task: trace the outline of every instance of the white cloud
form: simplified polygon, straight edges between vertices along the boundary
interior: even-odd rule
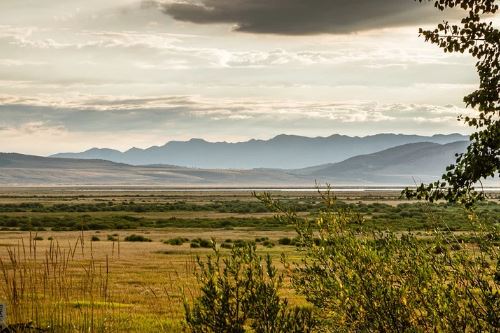
[[[400,132],[428,134],[466,130],[454,118],[463,111],[462,96],[476,88],[477,79],[472,60],[467,56],[445,54],[417,37],[417,28],[380,29],[356,34],[288,37],[234,33],[225,25],[198,25],[176,22],[159,12],[155,6],[136,0],[63,0],[30,1],[31,6],[20,0],[0,1],[0,108],[0,151],[17,147],[24,152],[75,150],[95,145],[108,146],[107,139],[117,147],[148,146],[172,139],[188,139],[195,136],[218,140],[238,140],[254,137],[265,138],[282,133],[310,135],[330,135],[334,132],[361,135],[383,132]],[[40,144],[30,148],[30,138]]]
[[[86,118],[98,119],[99,117],[115,119],[117,125],[122,124],[124,128],[128,127],[126,121],[144,123],[154,126],[153,122],[159,119],[168,119],[172,117],[176,120],[193,116],[210,120],[238,119],[243,120],[264,120],[276,123],[283,121],[298,120],[302,119],[336,121],[343,123],[359,123],[366,122],[373,123],[385,121],[412,121],[424,118],[430,121],[445,122],[461,113],[470,113],[475,111],[449,105],[442,106],[421,104],[385,104],[370,102],[351,101],[337,102],[313,102],[290,100],[273,100],[257,101],[250,99],[213,99],[196,96],[157,96],[145,97],[123,96],[91,96],[85,95],[75,96],[71,99],[51,96],[38,96],[27,98],[5,95],[0,97],[0,110],[7,114],[8,110],[13,108],[21,110],[19,114],[24,113],[25,117],[29,118],[33,115],[43,115],[45,120],[53,123],[60,122],[64,127],[72,123],[72,116],[78,114],[80,119],[73,126],[87,127],[80,121]],[[11,110],[8,117],[3,119],[4,122],[16,122],[16,112]]]
[[[153,96],[147,97],[74,95],[71,99],[46,95],[22,97],[2,95],[0,99],[0,151],[16,151],[38,154],[48,154],[63,151],[78,151],[96,146],[126,149],[132,146],[145,147],[162,144],[170,140],[184,140],[197,137],[218,141],[245,140],[252,138],[267,138],[283,133],[313,136],[326,136],[336,133],[352,135],[364,135],[386,132],[414,134],[433,134],[437,133],[466,132],[466,127],[456,121],[457,114],[474,112],[452,105],[404,104],[400,103],[390,104],[356,101],[314,102],[291,100],[269,100],[204,98],[199,96]],[[34,139],[38,144],[32,145]]]

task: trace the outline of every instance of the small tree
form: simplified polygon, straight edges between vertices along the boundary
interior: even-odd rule
[[[420,34],[424,36],[426,41],[436,44],[446,52],[467,52],[477,59],[476,67],[479,75],[480,84],[478,89],[464,98],[465,105],[477,109],[477,117],[459,116],[459,120],[462,120],[476,130],[470,137],[471,142],[465,153],[458,154],[456,163],[448,167],[441,180],[429,185],[420,185],[415,192],[407,189],[403,192],[407,197],[412,198],[426,199],[432,201],[440,199],[444,199],[450,202],[460,202],[468,207],[472,206],[473,202],[484,197],[483,192],[477,192],[473,187],[483,179],[498,177],[500,165],[500,31],[490,22],[482,21],[483,17],[490,17],[499,11],[497,0],[416,0],[420,1],[435,1],[435,7],[442,11],[448,8],[460,8],[465,11],[465,15],[459,24],[451,24],[446,21],[438,25],[436,29],[425,31],[420,28]]]
[[[283,274],[278,273],[268,254],[264,259],[256,254],[256,245],[248,243],[241,247],[233,248],[228,258],[224,258],[213,243],[214,256],[208,256],[205,263],[198,257],[199,272],[198,279],[201,284],[201,296],[196,299],[193,305],[185,301],[185,316],[187,325],[192,333],[238,333],[242,332],[269,333],[309,333],[314,325],[311,311],[306,308],[290,307],[286,299],[281,298],[279,294],[283,281]]]

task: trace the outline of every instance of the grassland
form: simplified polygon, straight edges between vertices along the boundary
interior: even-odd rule
[[[294,247],[280,244],[284,238],[293,239],[295,234],[293,229],[276,221],[271,212],[248,192],[228,191],[206,192],[143,191],[139,190],[113,191],[104,189],[89,191],[74,189],[2,189],[0,193],[0,256],[3,260],[4,274],[11,274],[16,268],[11,259],[13,255],[28,262],[24,277],[44,282],[25,295],[24,302],[29,301],[51,311],[36,310],[40,322],[47,325],[47,318],[53,318],[55,308],[70,308],[64,315],[67,321],[84,322],[88,332],[89,320],[96,323],[90,331],[106,331],[98,327],[109,327],[108,331],[133,332],[182,332],[183,298],[197,295],[195,256],[210,254],[210,249],[194,245],[212,239],[231,248],[240,241],[257,242],[259,251],[273,256],[278,264],[281,253],[285,253],[293,260],[299,257]],[[470,229],[466,212],[459,207],[443,204],[410,203],[398,200],[399,192],[340,192],[338,206],[351,208],[364,216],[366,228],[399,231],[411,230],[421,233],[438,228],[444,228],[465,237]],[[275,196],[305,217],[312,216],[320,207],[320,197],[315,192],[276,192]],[[65,297],[45,291],[57,280],[44,278],[50,263],[54,261],[54,251],[66,258],[72,257],[65,265],[53,264],[69,271],[67,281],[90,289],[79,289],[70,284],[58,283],[58,289],[64,291]],[[500,212],[497,194],[491,194],[490,201],[477,206],[477,214],[484,223],[499,223]],[[33,320],[33,305],[26,304],[15,321],[22,322]],[[6,286],[0,290],[0,298],[11,299],[13,289]],[[141,236],[147,241],[124,241],[132,235]],[[301,299],[289,292],[286,296],[293,302],[301,303]],[[71,331],[82,331],[82,326],[75,325]],[[101,291],[94,294],[88,290]],[[23,278],[22,274],[14,278]]]

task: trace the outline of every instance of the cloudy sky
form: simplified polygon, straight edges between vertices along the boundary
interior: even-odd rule
[[[418,38],[418,27],[432,27],[444,18],[429,4],[419,4],[411,0],[186,0],[178,1],[98,0],[1,0],[0,5],[0,150],[44,155],[57,152],[79,151],[94,147],[127,148],[160,145],[170,140],[185,140],[195,137],[215,141],[239,141],[255,138],[267,139],[282,133],[312,136],[326,136],[336,133],[361,136],[383,132],[418,134],[468,132],[456,119],[458,114],[466,112],[461,98],[478,84],[471,57],[447,54]],[[450,18],[456,13],[445,13]]]

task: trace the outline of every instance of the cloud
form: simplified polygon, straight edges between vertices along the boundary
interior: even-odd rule
[[[125,96],[121,97],[111,96],[81,96],[70,101],[49,96],[30,98],[21,98],[13,96],[0,96],[0,110],[3,115],[3,125],[41,124],[81,131],[91,131],[109,128],[116,130],[136,130],[159,129],[167,124],[191,120],[195,126],[214,121],[228,122],[235,120],[267,121],[271,123],[307,120],[347,123],[374,123],[392,121],[406,121],[410,123],[423,117],[428,120],[447,122],[451,119],[455,119],[458,114],[472,111],[448,105],[444,106],[432,105],[395,103],[389,104],[351,101],[345,102],[315,102],[284,100],[275,100],[257,101],[249,99],[213,99],[194,96],[163,96],[141,97]]]
[[[410,0],[244,0],[189,0],[163,3],[160,7],[162,11],[177,20],[201,24],[227,23],[235,25],[234,30],[243,32],[294,35],[306,35],[326,33],[335,34],[342,34],[381,28],[438,22],[441,15],[431,4],[423,4]]]
[[[233,98],[209,98],[197,96],[156,96],[144,97],[126,96],[84,95],[61,98],[50,95],[39,95],[32,97],[0,96],[0,151],[13,151],[38,154],[49,154],[64,151],[79,151],[98,146],[125,149],[135,146],[146,147],[163,144],[171,140],[187,140],[194,137],[200,137],[212,141],[240,141],[252,138],[268,138],[282,133],[312,136],[326,136],[338,133],[353,135],[364,135],[388,132],[427,134],[459,132],[465,132],[466,128],[456,120],[457,114],[474,112],[450,105],[437,105],[394,103],[389,104],[357,101],[333,102],[301,101],[280,99],[264,100]]]

